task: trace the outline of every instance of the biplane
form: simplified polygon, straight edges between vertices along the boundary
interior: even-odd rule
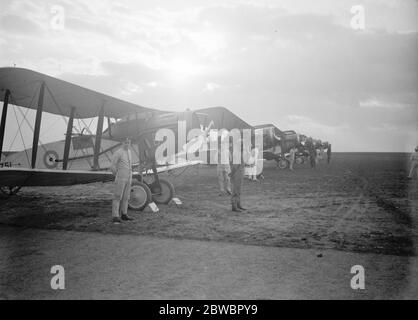
[[[178,133],[178,121],[186,122],[186,130],[200,129],[203,135],[186,141],[186,147],[177,143],[176,150],[179,154],[190,146],[194,154],[207,145],[209,128],[229,129],[236,128],[250,128],[250,126],[225,108],[218,107],[204,109],[196,111],[170,112],[145,107],[121,100],[35,71],[19,68],[0,68],[0,100],[3,104],[0,128],[0,153],[3,157],[0,166],[0,191],[9,196],[15,194],[23,187],[56,186],[66,186],[99,182],[108,182],[115,179],[109,169],[113,152],[118,149],[127,137],[132,140],[133,170],[134,183],[132,185],[129,208],[142,211],[149,203],[166,204],[172,200],[175,192],[172,184],[167,180],[159,177],[160,173],[202,163],[201,161],[184,161],[177,163],[159,163],[155,156],[155,151],[158,146],[154,134],[161,128],[168,128]],[[7,153],[3,152],[3,144],[9,104],[37,111],[33,126],[29,124],[33,130],[32,147],[19,152]],[[67,124],[65,139],[40,145],[40,132],[43,113],[49,113],[63,116]],[[96,132],[92,132],[87,126],[80,131],[74,133],[74,121],[97,118]]]
[[[263,158],[269,161],[272,160],[276,161],[278,168],[284,169],[289,165],[284,155],[293,147],[298,147],[300,144],[299,136],[296,132],[291,130],[287,131],[282,131],[275,126],[271,124],[267,124],[265,125],[258,125],[254,127],[255,131],[263,134],[263,147],[264,149],[263,154]]]
[[[272,124],[267,124],[263,125],[258,125],[254,127],[255,132],[259,132],[259,134],[263,134],[263,142],[264,146],[263,157],[267,160],[275,160],[279,169],[284,169],[288,167],[288,161],[285,156],[293,146],[297,149],[295,160],[296,164],[303,164],[309,155],[309,152],[307,146],[307,142],[312,140],[316,149],[319,150],[328,148],[328,142],[324,142],[310,138],[303,134],[299,134],[292,130],[282,131]]]

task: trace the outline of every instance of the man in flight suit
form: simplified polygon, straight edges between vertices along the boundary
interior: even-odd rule
[[[237,144],[241,149],[241,155],[239,163],[234,163],[234,159],[233,155],[234,151],[232,142],[230,145],[230,171],[231,169],[230,176],[231,180],[232,192],[231,199],[232,211],[236,212],[240,212],[246,210],[241,204],[241,191],[244,178],[244,170],[245,166],[244,159],[244,152],[245,148],[243,148],[243,143],[241,139]],[[236,153],[240,151],[235,150]]]
[[[329,144],[327,150],[327,162],[329,165],[331,158],[331,144]]]
[[[313,141],[311,137],[308,141],[308,149],[310,162],[311,168],[316,168],[316,158],[317,154],[314,142]]]
[[[418,177],[417,173],[418,163],[418,145],[415,149],[415,152],[411,154],[410,159],[411,166],[410,171],[408,178],[413,179],[417,179]]]
[[[217,170],[218,182],[220,190],[220,196],[226,194],[231,195],[230,177],[229,176],[230,170],[229,155],[229,151],[228,144],[223,142],[222,141],[221,137],[218,138],[217,166]]]
[[[296,148],[293,146],[292,146],[287,157],[286,157],[289,163],[289,169],[292,171],[295,169],[293,168],[296,156]]]
[[[111,169],[112,173],[115,175],[114,190],[114,196],[112,204],[112,222],[116,223],[120,223],[123,221],[127,221],[134,220],[127,215],[128,203],[130,196],[132,177],[132,156],[130,148],[130,140],[126,139],[122,147],[113,154]]]

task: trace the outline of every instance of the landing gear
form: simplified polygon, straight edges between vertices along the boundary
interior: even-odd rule
[[[146,180],[146,182],[149,187],[151,191],[152,196],[152,200],[157,204],[166,204],[170,203],[170,202],[174,196],[175,191],[174,190],[174,186],[168,181],[164,179],[160,178],[159,177],[158,182],[154,179],[153,181],[148,183]]]
[[[281,170],[282,168],[282,170],[287,168],[288,164],[288,161],[284,159],[281,159],[277,161],[277,165]]]
[[[141,172],[145,171],[147,173],[141,175],[140,180],[149,190],[148,202],[143,204],[144,208],[148,203],[150,207],[154,212],[158,212],[158,207],[154,204],[169,204],[172,200],[175,193],[173,185],[168,181],[159,177],[155,156],[156,148],[153,143],[154,137],[151,135],[144,135],[145,136],[138,137],[138,149],[140,152],[140,164],[139,171]],[[142,199],[145,195],[141,195]],[[143,153],[140,151],[143,150]]]
[[[0,187],[0,192],[7,197],[9,197],[15,195],[20,191],[21,187],[22,186],[15,186],[13,187]]]
[[[297,157],[295,161],[297,163],[295,164],[302,165],[305,161],[304,157]]]
[[[150,188],[145,183],[138,181],[132,182],[130,198],[128,205],[129,209],[138,211],[142,211],[152,200],[152,196]]]
[[[160,185],[160,190],[155,192],[156,193],[152,192],[152,197],[155,203],[160,204],[167,204],[171,201],[174,196],[174,186],[168,181],[163,179],[159,179]]]

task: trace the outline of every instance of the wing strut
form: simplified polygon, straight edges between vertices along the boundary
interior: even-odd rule
[[[8,108],[8,104],[10,95],[10,91],[7,89],[5,93],[5,95],[3,107],[1,120],[0,127],[0,159],[1,157],[3,145],[4,137],[6,122]]]
[[[73,123],[75,112],[75,107],[72,107],[71,110],[70,117],[67,125],[67,129],[65,143],[63,161],[63,170],[67,170],[68,164],[69,154],[71,142],[72,135]]]
[[[45,82],[42,82],[39,95],[38,104],[36,115],[34,131],[32,150],[31,168],[34,169],[36,165],[36,161],[38,146],[40,131],[42,117],[43,109],[44,94],[45,88]]]
[[[99,113],[98,122],[96,133],[96,138],[94,148],[94,155],[93,170],[99,170],[99,156],[101,144],[101,140],[103,131],[104,113],[104,102],[100,109]]]
[[[110,117],[107,117],[108,129],[108,134],[110,138],[112,137],[111,124],[111,122]]]

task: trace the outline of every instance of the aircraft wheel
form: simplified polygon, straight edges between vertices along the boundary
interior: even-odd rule
[[[296,164],[301,165],[304,163],[304,158],[303,157],[299,157],[295,159],[296,163]]]
[[[279,159],[278,166],[281,170],[282,168],[282,170],[287,168],[288,164],[287,160],[281,159],[280,161]]]
[[[169,181],[160,178],[159,180],[161,187],[161,192],[159,193],[154,193],[153,191],[152,198],[156,204],[167,204],[171,201],[174,196],[174,187]]]
[[[137,211],[142,211],[152,200],[152,195],[150,190],[148,186],[144,183],[137,181],[133,182],[132,183],[131,189],[130,200],[128,201],[128,205],[129,209]]]

